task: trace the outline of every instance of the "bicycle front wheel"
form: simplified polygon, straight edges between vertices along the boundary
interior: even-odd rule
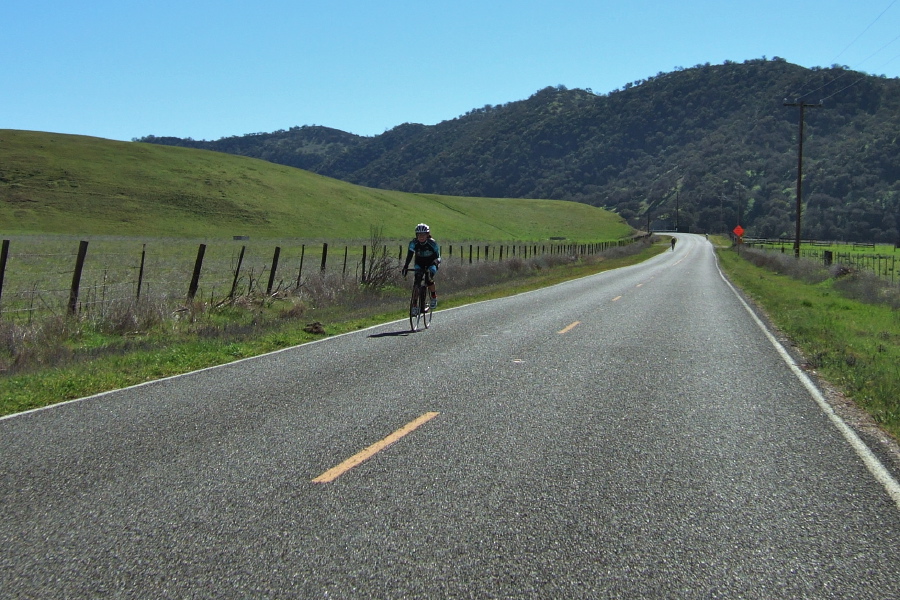
[[[421,291],[424,287],[414,285],[413,289],[413,293],[410,304],[409,319],[411,331],[414,332],[418,331],[423,319],[423,315],[421,303]]]
[[[426,290],[428,289],[423,286],[423,289],[421,305],[423,306],[423,324],[425,329],[429,328],[432,320],[433,310],[430,306],[430,302]]]

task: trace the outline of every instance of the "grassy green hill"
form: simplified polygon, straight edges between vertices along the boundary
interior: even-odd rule
[[[472,198],[393,192],[353,185],[297,169],[255,159],[210,151],[40,132],[0,130],[0,234],[51,234],[192,237],[228,237],[245,234],[256,238],[366,239],[372,225],[382,227],[385,238],[407,238],[416,222],[427,221],[440,239],[499,240],[540,240],[559,235],[575,241],[616,239],[627,236],[632,229],[613,213],[580,203],[546,200]]]
[[[683,231],[726,233],[740,222],[750,238],[794,237],[799,109],[784,106],[784,101],[824,102],[822,109],[805,112],[803,239],[896,243],[900,234],[900,81],[837,67],[808,69],[779,58],[697,65],[626,84],[623,89],[601,94],[561,86],[544,88],[527,99],[478,109],[435,125],[403,124],[376,136],[358,136],[316,125],[202,141],[146,136],[146,141],[250,156],[306,169],[360,185],[419,193],[574,200],[614,210],[638,227],[670,228],[677,222]]]

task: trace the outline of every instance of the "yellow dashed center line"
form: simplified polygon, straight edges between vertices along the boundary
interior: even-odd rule
[[[580,324],[580,321],[575,321],[563,329],[558,332],[560,334],[564,334],[568,332]]]
[[[621,299],[622,297],[623,296],[618,296],[614,298],[613,297],[612,302],[615,302]]]
[[[413,431],[428,421],[439,415],[439,412],[427,412],[382,440],[370,446],[364,450],[351,457],[312,480],[313,483],[327,483],[332,481],[347,471],[358,465]]]

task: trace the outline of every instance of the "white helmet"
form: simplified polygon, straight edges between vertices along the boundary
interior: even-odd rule
[[[424,223],[421,223],[416,226],[415,232],[418,236],[419,233],[430,233],[430,229],[428,225]]]

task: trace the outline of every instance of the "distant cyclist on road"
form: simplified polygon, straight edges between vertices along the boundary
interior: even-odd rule
[[[426,270],[431,274],[430,282],[428,287],[430,294],[430,308],[435,308],[437,304],[437,299],[435,285],[433,280],[441,260],[439,244],[431,237],[429,225],[421,223],[416,226],[415,232],[416,238],[409,243],[407,256],[403,269],[404,276],[407,274],[411,260],[415,257],[415,277],[417,282],[421,281]]]
[[[671,247],[672,251],[674,251],[676,243],[676,238],[672,237],[671,240]]]

